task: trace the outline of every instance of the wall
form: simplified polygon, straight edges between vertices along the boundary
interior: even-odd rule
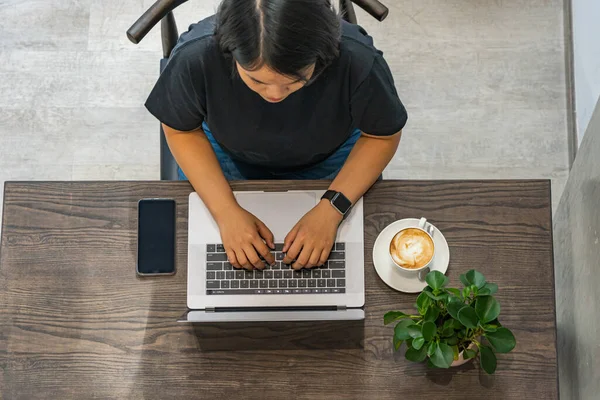
[[[560,398],[564,400],[578,400],[599,399],[600,389],[600,217],[600,100],[594,112],[582,141],[557,210],[554,217],[554,242],[559,374]]]
[[[600,94],[600,0],[572,0],[572,8],[573,50],[575,102],[576,118],[578,138],[580,143],[591,117]]]

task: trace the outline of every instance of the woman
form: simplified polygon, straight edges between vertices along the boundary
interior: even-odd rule
[[[181,170],[180,177],[189,180],[217,222],[229,260],[237,268],[264,268],[260,256],[270,263],[275,262],[268,248],[274,248],[273,234],[261,221],[238,205],[227,180],[252,179],[333,179],[329,189],[339,193],[340,198],[354,204],[378,178],[395,153],[407,115],[394,87],[392,75],[380,52],[373,47],[372,40],[360,27],[341,21],[331,7],[329,0],[223,0],[216,15],[194,25],[183,35],[146,103],[148,110],[162,122],[168,144]],[[292,262],[295,269],[322,265],[327,259],[343,215],[329,200],[324,199],[294,226],[285,239],[286,264]]]

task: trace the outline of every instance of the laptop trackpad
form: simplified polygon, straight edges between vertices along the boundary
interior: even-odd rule
[[[317,200],[315,192],[278,192],[252,193],[236,192],[235,196],[240,206],[252,213],[265,223],[269,229],[273,232],[276,241],[282,242],[286,235],[302,216],[315,206]]]

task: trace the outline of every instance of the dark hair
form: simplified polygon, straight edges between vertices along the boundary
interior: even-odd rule
[[[339,54],[339,47],[341,27],[340,19],[332,8],[330,0],[223,0],[219,7],[217,14],[215,32],[221,50],[227,55],[231,55],[243,68],[250,71],[258,69],[265,65],[283,75],[305,80],[301,72],[312,64],[316,64],[313,78],[319,75]]]

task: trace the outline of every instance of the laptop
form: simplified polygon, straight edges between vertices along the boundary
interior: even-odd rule
[[[320,201],[324,190],[304,190],[300,191],[268,192],[247,191],[234,193],[238,203],[265,223],[274,234],[276,247],[273,252],[276,260],[275,266],[267,266],[262,270],[249,271],[232,267],[221,244],[218,226],[196,192],[189,195],[188,265],[187,298],[188,311],[182,320],[188,322],[236,322],[269,321],[356,320],[364,319],[364,259],[363,206],[362,199],[358,201],[340,226],[334,247],[327,262],[321,267],[296,271],[282,262],[285,255],[282,251],[284,238],[298,220]]]

